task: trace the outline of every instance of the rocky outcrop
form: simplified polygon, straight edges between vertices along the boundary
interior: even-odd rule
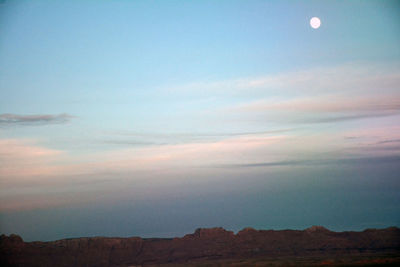
[[[305,230],[305,231],[310,233],[317,232],[329,232],[331,231],[326,228],[322,226],[313,226],[311,227],[310,227],[306,229]]]
[[[24,242],[21,237],[14,235],[0,237],[0,266],[138,266],[155,265],[167,263],[187,263],[193,261],[202,261],[209,262],[220,259],[245,259],[257,257],[305,255],[324,255],[328,253],[342,254],[356,252],[369,252],[400,253],[400,229],[395,227],[378,230],[374,229],[369,229],[362,232],[333,232],[321,226],[313,226],[303,231],[293,230],[274,231],[270,230],[257,230],[250,228],[246,228],[236,234],[222,228],[198,229],[192,234],[188,234],[181,238],[161,239],[157,238],[149,239],[143,239],[138,237],[126,238],[110,238],[102,237],[67,239],[49,242]]]

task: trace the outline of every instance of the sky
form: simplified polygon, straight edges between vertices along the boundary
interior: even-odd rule
[[[17,233],[27,241],[89,236],[111,236],[174,237],[193,232],[196,228],[220,226],[235,231],[248,227],[259,229],[304,229],[313,225],[322,225],[334,231],[360,230],[400,225],[400,3],[396,1],[254,1],[49,1],[2,0],[0,6],[0,231],[5,234]],[[322,25],[316,30],[309,25],[311,17],[319,17]]]

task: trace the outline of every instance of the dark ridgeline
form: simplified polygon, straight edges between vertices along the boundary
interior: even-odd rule
[[[18,235],[0,236],[0,266],[155,266],[159,265],[174,266],[249,266],[257,264],[264,266],[270,264],[299,266],[300,265],[308,266],[337,265],[345,264],[357,266],[372,264],[383,266],[395,266],[400,263],[400,228],[392,227],[384,229],[368,229],[361,232],[333,232],[319,226],[314,226],[303,231],[295,230],[255,230],[251,228],[246,228],[235,235],[232,231],[227,231],[222,228],[198,229],[192,234],[188,234],[181,238],[155,238],[145,239],[137,237],[127,238],[115,238],[99,237],[66,239],[49,242],[24,242]]]

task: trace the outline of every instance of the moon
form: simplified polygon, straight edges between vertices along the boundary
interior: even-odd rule
[[[310,19],[310,26],[314,29],[318,29],[320,27],[321,23],[320,19],[318,17],[314,17]]]

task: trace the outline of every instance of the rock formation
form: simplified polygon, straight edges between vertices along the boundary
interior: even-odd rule
[[[378,230],[374,229],[369,229],[362,232],[333,232],[323,227],[313,226],[303,231],[295,230],[257,230],[250,228],[246,228],[236,234],[222,228],[198,229],[192,234],[188,234],[181,238],[157,238],[145,239],[137,237],[127,238],[117,238],[99,237],[66,239],[48,242],[24,242],[21,237],[14,235],[0,237],[0,266],[146,266],[168,264],[174,263],[179,266],[187,266],[193,263],[211,263],[223,260],[238,260],[242,263],[249,259],[258,259],[285,258],[307,256],[329,257],[365,253],[369,255],[400,255],[400,229],[395,227]]]

